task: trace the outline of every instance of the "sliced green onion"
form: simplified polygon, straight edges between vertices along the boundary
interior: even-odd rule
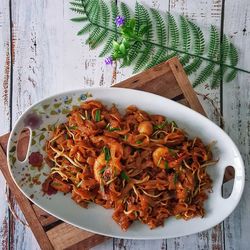
[[[154,130],[163,129],[168,123],[166,119],[162,124],[156,125],[153,126]]]
[[[107,166],[105,167],[99,171],[99,174],[103,174],[107,168]]]
[[[169,170],[169,165],[167,161],[166,160],[164,164],[165,170],[169,171],[167,170]]]
[[[128,181],[129,179],[129,178],[125,172],[126,171],[122,171],[121,174],[121,178]]]
[[[178,126],[175,121],[172,121],[171,124],[173,127],[178,128]]]
[[[124,140],[127,141],[128,137],[128,135],[124,135]]]
[[[143,142],[141,140],[137,140],[136,143],[137,144],[141,144]]]
[[[111,158],[111,156],[110,151],[108,147],[104,146],[103,149],[104,155],[105,153],[105,158],[106,162],[109,162]]]
[[[96,110],[95,115],[95,121],[98,122],[101,120],[101,112],[98,108],[98,110]]]
[[[176,172],[175,171],[174,178],[174,184],[176,184],[178,180],[179,174]]]
[[[77,126],[69,126],[69,130],[70,129],[74,130],[78,128]]]

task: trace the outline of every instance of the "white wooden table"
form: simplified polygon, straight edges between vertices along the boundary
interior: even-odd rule
[[[1,116],[0,125],[0,134],[8,132],[22,112],[33,103],[49,95],[66,90],[82,87],[110,86],[112,82],[112,68],[104,65],[103,58],[98,58],[98,50],[90,51],[88,46],[84,44],[84,37],[77,37],[76,33],[81,27],[69,21],[73,14],[69,9],[69,0],[0,0],[0,7],[0,112]],[[250,249],[250,128],[250,74],[240,73],[234,81],[214,90],[200,86],[196,90],[208,95],[214,100],[225,120],[224,129],[232,138],[238,146],[244,159],[246,167],[246,187],[240,204],[230,217],[221,224],[214,228],[205,232],[185,237],[168,240],[144,241],[118,240],[119,239],[110,240],[94,249],[234,249]],[[239,66],[249,70],[250,66],[250,0],[148,0],[146,5],[177,13],[183,14],[196,21],[205,31],[208,25],[213,24],[230,36],[240,52],[240,61]],[[28,227],[23,226],[9,211],[5,193],[5,181],[0,173],[0,249],[39,249],[37,242]],[[220,120],[209,102],[201,100],[204,107],[210,119],[219,124]],[[131,69],[118,70],[117,82],[131,76]],[[18,215],[23,218],[13,199],[11,202]],[[124,1],[131,6],[135,5],[135,0]]]

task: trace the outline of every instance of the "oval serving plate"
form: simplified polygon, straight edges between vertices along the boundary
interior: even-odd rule
[[[83,229],[96,233],[114,237],[132,239],[157,239],[178,237],[195,233],[211,228],[225,219],[236,207],[241,197],[244,186],[245,177],[243,161],[237,148],[228,135],[220,128],[208,119],[196,112],[180,104],[168,99],[146,92],[135,90],[116,88],[101,88],[97,89],[87,89],[68,92],[56,95],[45,99],[32,106],[20,117],[11,133],[8,145],[7,153],[9,169],[14,180],[22,192],[34,203],[49,213],[71,224]],[[204,218],[195,218],[188,221],[180,220],[173,218],[167,219],[164,226],[151,230],[145,225],[138,222],[133,224],[129,228],[127,232],[123,232],[117,224],[112,219],[112,210],[108,210],[94,204],[90,204],[88,209],[84,209],[71,200],[70,194],[64,195],[58,192],[56,195],[49,196],[42,193],[41,188],[41,184],[46,178],[45,174],[49,173],[49,169],[44,160],[40,171],[37,167],[32,167],[29,163],[29,156],[33,153],[45,155],[43,149],[46,140],[49,136],[49,129],[56,124],[64,122],[67,114],[72,107],[85,100],[98,99],[108,106],[115,103],[119,109],[123,109],[132,104],[148,112],[161,114],[166,116],[170,120],[175,120],[180,128],[184,128],[190,137],[199,136],[207,145],[213,141],[217,142],[212,150],[215,159],[219,159],[218,163],[214,166],[208,167],[208,172],[213,181],[213,192],[209,194],[209,198],[205,203],[206,214]],[[26,159],[22,162],[18,161],[16,151],[18,135],[25,127],[31,130],[31,136],[28,151]],[[224,171],[227,166],[233,166],[235,170],[235,175],[234,186],[230,197],[226,199],[222,198],[221,193],[221,186],[223,181]]]

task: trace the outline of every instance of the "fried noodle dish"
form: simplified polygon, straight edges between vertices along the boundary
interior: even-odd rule
[[[71,194],[72,199],[82,207],[87,208],[89,202],[93,202],[108,209],[113,209],[113,219],[123,230],[127,230],[132,223],[137,220],[148,225],[151,229],[163,225],[165,219],[171,216],[181,219],[187,220],[196,216],[203,217],[205,213],[204,202],[208,197],[208,193],[212,187],[212,181],[206,171],[207,166],[213,165],[214,163],[209,145],[204,145],[200,138],[189,139],[183,129],[179,128],[174,121],[168,121],[164,116],[156,114],[150,114],[133,106],[129,106],[122,115],[114,105],[109,109],[97,100],[91,100],[74,107],[67,116],[67,121],[54,128],[49,139],[46,144],[47,161],[51,169],[49,174],[42,186],[44,193],[52,194],[58,191]]]

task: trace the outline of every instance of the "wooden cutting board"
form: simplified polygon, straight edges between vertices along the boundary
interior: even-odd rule
[[[6,150],[9,133],[0,137],[0,168],[6,180],[9,187],[25,217],[40,246],[43,249],[88,249],[105,241],[108,237],[95,234],[79,229],[64,222],[52,216],[41,209],[28,200],[20,191],[12,179],[8,170],[6,158]],[[204,115],[205,113],[187,77],[180,63],[177,58],[173,58],[168,61],[160,64],[113,86],[114,87],[128,88],[142,90],[160,95],[183,104]],[[232,173],[229,172],[226,178],[227,180],[232,179]]]

